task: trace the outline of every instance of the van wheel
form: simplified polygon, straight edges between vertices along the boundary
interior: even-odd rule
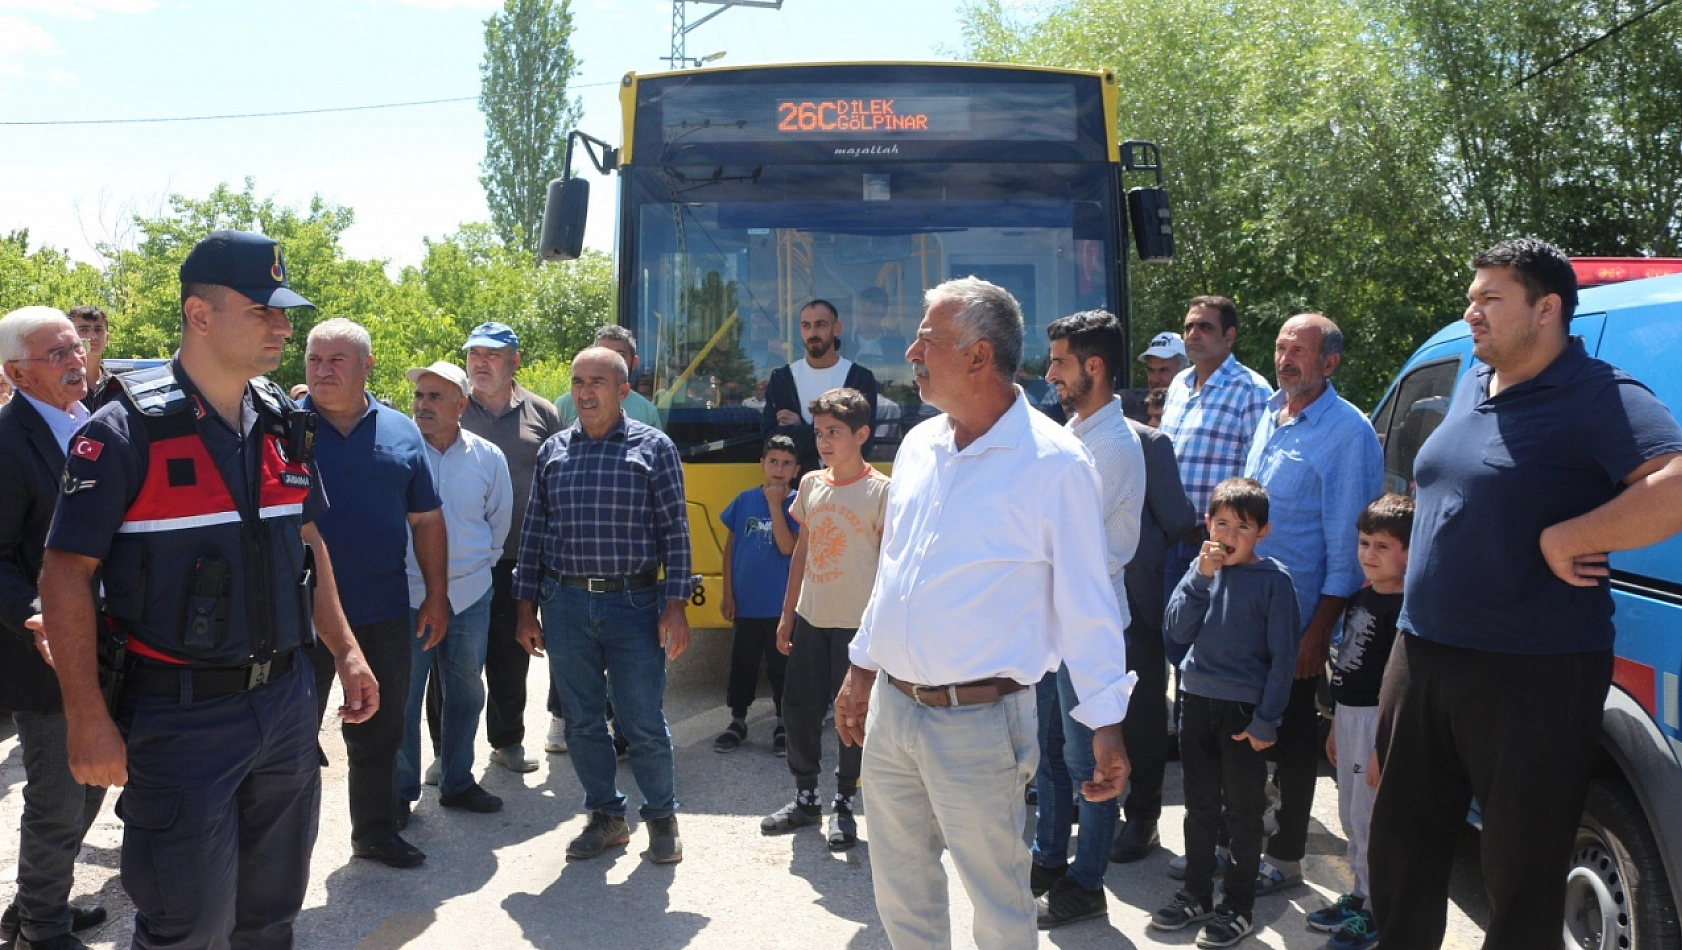
[[[1564,926],[1564,947],[1585,950],[1682,950],[1682,941],[1661,854],[1634,793],[1620,781],[1601,778],[1591,782],[1568,873]]]

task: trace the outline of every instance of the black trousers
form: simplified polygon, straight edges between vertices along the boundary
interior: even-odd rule
[[[341,725],[349,762],[348,792],[353,845],[378,844],[395,831],[396,795],[396,759],[404,737],[404,709],[409,688],[411,662],[409,639],[414,634],[407,615],[395,619],[352,627],[362,653],[379,686],[380,705],[377,712],[367,722]],[[332,655],[323,645],[309,651],[315,670],[319,723],[324,716],[334,673]]]
[[[1373,905],[1384,950],[1434,950],[1442,944],[1446,921],[1446,902],[1456,840],[1474,794],[1482,808],[1481,860],[1490,913],[1483,950],[1528,950],[1559,945],[1568,864],[1598,744],[1603,707],[1612,672],[1612,652],[1533,656],[1466,650],[1403,634],[1391,655],[1382,688],[1377,743],[1381,772],[1370,834]]]
[[[1254,705],[1187,694],[1183,700],[1180,736],[1185,808],[1186,873],[1184,889],[1207,904],[1212,901],[1214,890],[1215,853],[1223,821],[1229,841],[1231,863],[1224,878],[1224,905],[1248,915],[1253,910],[1255,882],[1260,861],[1267,775],[1264,753],[1253,750],[1248,741],[1235,741],[1231,738],[1246,729],[1254,712]]]
[[[1147,623],[1136,614],[1125,633],[1128,662],[1138,678],[1123,724],[1125,743],[1132,770],[1124,806],[1126,820],[1154,823],[1160,818],[1168,741],[1166,692],[1167,676],[1163,636],[1160,626]]]
[[[783,716],[783,696],[788,658],[776,648],[776,629],[780,618],[738,618],[734,622],[726,701],[733,717],[744,718],[756,697],[760,670],[763,664],[770,686],[772,699],[779,719]]]
[[[1267,855],[1285,861],[1300,862],[1305,855],[1310,818],[1319,766],[1319,715],[1315,696],[1323,678],[1294,679],[1289,700],[1279,727],[1276,744],[1267,751],[1267,757],[1276,763],[1274,778],[1280,793],[1280,806],[1277,813],[1278,831],[1268,839]]]
[[[847,647],[857,630],[845,628],[818,628],[796,615],[784,687],[784,719],[788,743],[788,764],[798,789],[816,789],[821,762],[825,713],[833,703],[850,665]],[[838,763],[835,773],[838,792],[849,796],[858,789],[863,747],[839,744]]]
[[[525,733],[524,717],[527,699],[527,677],[531,658],[516,640],[516,612],[512,592],[513,574],[516,562],[506,558],[493,567],[493,589],[485,668],[486,692],[486,736],[491,749],[523,744]]]

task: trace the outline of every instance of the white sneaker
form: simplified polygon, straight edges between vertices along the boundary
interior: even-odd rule
[[[431,786],[436,786],[439,784],[441,772],[441,760],[435,758],[425,771],[422,780],[424,785]]]
[[[545,744],[545,752],[552,754],[566,754],[568,749],[565,733],[564,720],[559,717],[552,717]]]

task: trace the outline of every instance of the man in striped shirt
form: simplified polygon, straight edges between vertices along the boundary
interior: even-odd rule
[[[539,450],[525,515],[513,589],[518,614],[517,639],[535,657],[549,646],[551,677],[559,692],[572,763],[585,792],[588,826],[566,849],[570,859],[592,858],[629,841],[625,797],[616,787],[616,753],[605,720],[609,697],[644,802],[639,813],[650,829],[649,861],[674,864],[683,858],[676,823],[672,743],[663,710],[667,660],[681,654],[690,640],[685,608],[695,582],[680,460],[674,443],[658,429],[626,417],[621,405],[629,392],[628,365],[614,350],[591,346],[573,359],[571,392],[578,420],[546,441]]]

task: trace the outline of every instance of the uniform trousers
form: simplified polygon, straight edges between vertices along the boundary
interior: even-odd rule
[[[1441,945],[1446,924],[1446,901],[1456,842],[1474,795],[1482,808],[1481,863],[1490,912],[1483,950],[1527,950],[1560,944],[1567,870],[1598,745],[1605,698],[1611,679],[1613,652],[1542,655],[1505,654],[1457,648],[1405,634],[1398,638],[1384,673],[1376,744],[1382,773],[1370,833],[1373,906],[1384,950],[1433,950]]]
[[[66,743],[66,721],[62,712],[16,712],[11,714],[17,729],[27,781],[22,793],[23,803],[18,851],[17,893],[14,902],[20,916],[20,932],[33,943],[70,932],[72,913],[69,904],[75,861],[86,833],[100,810],[106,791],[102,786],[82,786],[74,780],[69,767]]]
[[[294,946],[293,925],[306,893],[319,813],[320,782],[313,682],[306,665],[295,662],[289,673],[253,690],[222,696],[128,696],[117,720],[127,743],[128,783],[118,801],[117,814],[124,822],[120,880],[137,909],[132,946],[138,950],[227,950],[289,950]]]
[[[1027,812],[1022,789],[1035,773],[1039,756],[1034,692],[1022,689],[990,704],[945,708],[921,706],[878,674],[868,714],[862,765],[863,790],[868,800],[873,886],[877,910],[895,950],[951,950],[948,879],[940,859],[949,850],[961,882],[974,907],[973,936],[978,950],[1017,950],[1038,945],[1035,904],[1029,885],[1031,857],[1022,835]]]

